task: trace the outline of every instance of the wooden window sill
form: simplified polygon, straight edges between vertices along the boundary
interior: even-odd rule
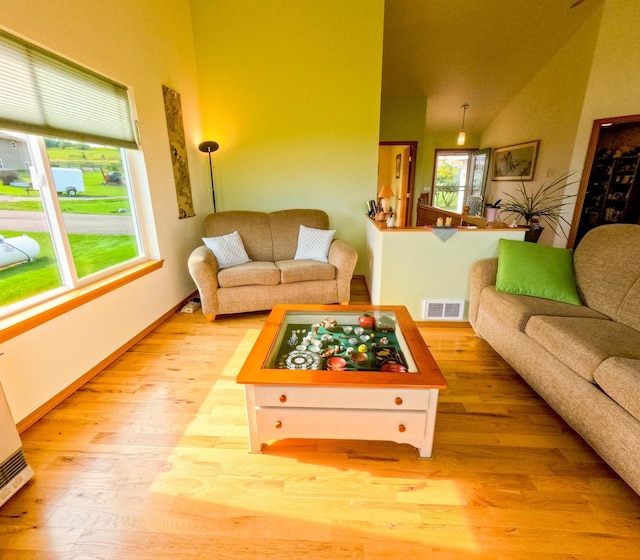
[[[0,342],[4,342],[84,304],[156,270],[160,269],[163,265],[163,260],[150,260],[121,272],[80,288],[72,290],[62,295],[0,320]]]

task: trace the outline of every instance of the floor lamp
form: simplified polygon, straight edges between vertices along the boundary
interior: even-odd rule
[[[202,152],[208,153],[210,172],[211,185],[214,209],[214,213],[216,213],[216,203],[213,174],[212,169],[211,153],[217,151],[219,148],[219,144],[214,141],[205,141],[199,144],[198,149]]]

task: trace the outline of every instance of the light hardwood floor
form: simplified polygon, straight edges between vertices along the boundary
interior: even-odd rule
[[[263,313],[232,316],[209,323],[198,313],[191,315],[176,314],[22,435],[26,458],[36,472],[36,478],[0,510],[0,559],[272,559],[301,558],[334,560],[411,559],[636,559],[640,550],[640,498],[604,464],[576,434],[469,328],[420,327],[451,388],[441,393],[433,460],[419,459],[413,447],[386,442],[295,440],[274,443],[261,454],[248,454],[243,392],[233,379],[267,315]],[[366,301],[366,290],[355,283],[354,301]]]

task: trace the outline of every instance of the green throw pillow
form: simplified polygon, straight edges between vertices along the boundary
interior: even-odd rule
[[[560,301],[576,305],[582,305],[576,287],[573,266],[573,250],[551,247],[523,241],[500,239],[498,251],[498,267],[496,285],[498,291],[531,296]]]

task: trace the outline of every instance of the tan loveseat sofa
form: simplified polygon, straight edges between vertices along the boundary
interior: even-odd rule
[[[250,261],[221,269],[213,252],[204,244],[193,251],[188,260],[189,271],[198,288],[204,315],[213,322],[217,315],[243,312],[267,310],[280,303],[323,304],[339,303],[348,304],[350,297],[350,284],[358,256],[356,250],[347,242],[333,238],[328,253],[327,262],[303,259],[295,259],[300,226],[322,230],[329,230],[329,217],[324,211],[312,209],[291,209],[267,213],[248,211],[229,211],[212,214],[206,217],[204,223],[204,233],[207,238],[222,236],[238,232]]]
[[[636,491],[640,494],[640,225],[614,224],[591,229],[574,251],[573,262],[577,288],[584,306],[496,291],[497,259],[478,261],[472,269],[469,318],[473,327],[574,430]]]

